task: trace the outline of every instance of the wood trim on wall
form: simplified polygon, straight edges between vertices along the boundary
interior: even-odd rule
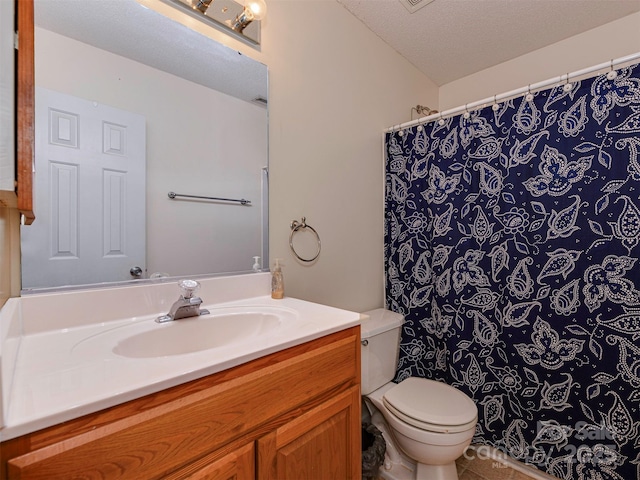
[[[33,172],[35,133],[35,78],[34,55],[34,5],[33,0],[16,0],[16,20],[18,36],[18,45],[16,61],[16,103],[17,117],[16,122],[17,142],[16,146],[17,208],[24,217],[24,223],[28,225],[34,221],[35,217],[33,206]]]

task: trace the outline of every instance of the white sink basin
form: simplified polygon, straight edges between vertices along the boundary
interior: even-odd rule
[[[92,350],[108,348],[116,355],[129,358],[152,358],[188,354],[207,350],[231,347],[258,340],[266,337],[280,334],[293,324],[298,315],[293,309],[265,306],[257,306],[245,307],[234,307],[212,308],[209,314],[196,317],[185,318],[160,324],[151,319],[137,321],[116,327],[83,340],[74,346],[73,352],[79,355]]]

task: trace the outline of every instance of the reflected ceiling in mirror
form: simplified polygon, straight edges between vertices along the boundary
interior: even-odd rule
[[[175,75],[240,99],[251,101],[257,98],[267,99],[267,67],[148,8],[134,0],[111,0],[89,1],[67,0],[35,0],[35,21],[37,26]]]
[[[75,0],[36,0],[36,91],[52,91],[99,108],[123,110],[144,119],[146,148],[145,209],[146,264],[131,263],[130,267],[142,266],[140,278],[121,268],[115,277],[93,267],[70,269],[76,272],[87,271],[90,279],[85,274],[51,283],[40,279],[31,285],[23,283],[23,289],[29,290],[123,281],[167,274],[172,277],[196,276],[250,271],[257,255],[264,269],[268,267],[268,236],[267,67],[131,0],[103,0],[99,2],[79,2]],[[78,209],[78,228],[69,237],[74,238],[83,231],[103,229],[105,219],[95,215],[87,220]],[[35,189],[36,222],[45,218],[55,202],[50,192],[44,196]],[[72,164],[72,151],[68,150],[56,160],[58,164],[37,169],[36,181]],[[170,191],[197,196],[248,199],[251,205],[232,204],[222,201],[185,198],[172,200],[167,196]],[[36,157],[46,149],[41,139],[49,138],[46,121],[36,118]],[[38,270],[24,245],[30,227],[22,227],[23,267]],[[78,188],[79,192],[106,191],[103,184]],[[73,260],[74,253],[57,257],[58,262]],[[82,194],[78,194],[77,204],[87,203]],[[36,92],[36,111],[42,105]],[[95,244],[107,244],[105,235]]]

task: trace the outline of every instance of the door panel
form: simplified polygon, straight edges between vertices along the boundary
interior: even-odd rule
[[[145,120],[143,116],[61,93],[37,87],[36,96],[35,207],[39,220],[21,231],[23,260],[23,288],[31,288],[114,281],[131,279],[130,269],[136,265],[145,270],[145,168],[146,146]]]
[[[258,477],[262,480],[292,480],[359,479],[361,474],[360,447],[360,400],[359,387],[355,386],[263,437],[258,442]]]

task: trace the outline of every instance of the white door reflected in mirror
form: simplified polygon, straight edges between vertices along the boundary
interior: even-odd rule
[[[38,213],[38,221],[21,229],[21,246],[23,258],[30,260],[22,262],[22,284],[24,289],[119,281],[132,279],[131,265],[138,265],[142,276],[145,266],[145,177],[146,145],[145,118],[140,115],[42,88],[36,88],[35,209]]]

